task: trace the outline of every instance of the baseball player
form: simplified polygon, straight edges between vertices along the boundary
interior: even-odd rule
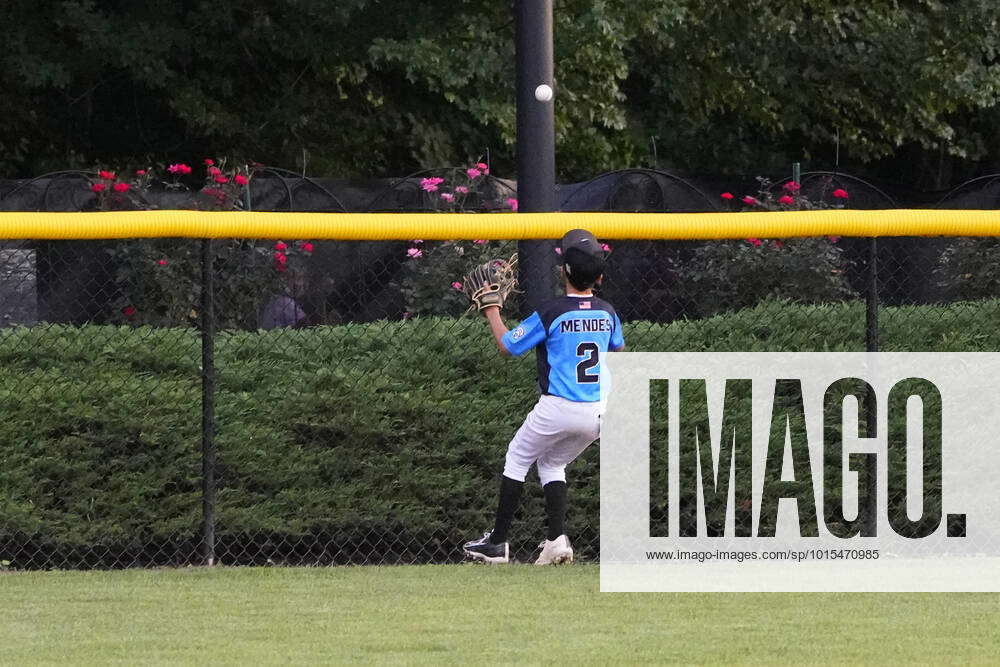
[[[561,272],[566,294],[547,303],[512,330],[508,330],[500,316],[500,304],[474,302],[485,315],[501,353],[508,356],[519,356],[531,349],[536,350],[540,398],[508,445],[494,527],[481,538],[464,544],[464,554],[474,559],[491,563],[506,563],[510,560],[508,533],[529,467],[535,463],[544,492],[547,521],[547,535],[535,564],[543,565],[572,562],[573,550],[564,529],[567,500],[566,467],[599,437],[601,408],[600,372],[602,355],[607,351],[618,351],[624,348],[620,319],[610,304],[594,296],[593,287],[601,283],[606,253],[592,233],[577,228],[567,233],[560,242]]]

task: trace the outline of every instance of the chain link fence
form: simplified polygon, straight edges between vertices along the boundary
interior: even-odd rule
[[[0,567],[13,569],[173,566],[214,562],[228,565],[457,562],[462,543],[490,527],[506,444],[536,399],[533,358],[501,359],[481,318],[468,316],[457,283],[474,262],[515,253],[516,242],[335,242],[235,240],[131,239],[114,242],[64,241],[0,242]],[[629,351],[996,351],[1000,310],[1000,243],[995,239],[825,238],[693,242],[613,241],[602,294],[621,313]],[[571,466],[568,528],[579,558],[597,559],[599,446],[593,446]],[[541,490],[529,483],[511,535],[517,559],[528,560],[544,532]],[[505,311],[511,321],[527,313],[523,295]]]
[[[461,544],[490,527],[506,444],[536,399],[533,358],[501,359],[481,318],[469,316],[457,284],[469,266],[519,250],[516,241],[398,242],[124,239],[117,241],[0,241],[0,569],[143,567],[200,564],[307,564],[453,562],[461,559]],[[997,351],[1000,244],[997,239],[825,238],[613,242],[601,295],[615,305],[623,320],[629,351]],[[304,177],[278,168],[260,167],[238,206],[255,210],[336,211],[503,211],[516,206],[514,183],[489,176],[468,184],[464,168],[449,168],[362,184]],[[785,182],[680,177],[661,170],[629,169],[557,188],[561,211],[736,211],[745,192],[777,203]],[[91,211],[98,203],[86,172],[60,172],[24,182],[0,181],[0,210]],[[850,208],[891,209],[914,197],[840,173],[811,171],[798,177],[802,201],[843,207],[848,190]],[[579,558],[598,557],[598,445],[571,466],[569,531]],[[955,208],[996,208],[1000,199],[1000,177],[989,175],[915,204]],[[514,555],[527,561],[543,535],[542,493],[528,485],[512,534]],[[535,287],[554,283],[554,243],[521,244],[522,269]],[[199,208],[204,196],[186,187],[144,193],[154,208]],[[504,311],[511,321],[527,315],[529,295],[521,294]]]

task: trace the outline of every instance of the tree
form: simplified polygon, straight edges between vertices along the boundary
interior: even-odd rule
[[[972,120],[997,106],[1000,76],[997,58],[999,43],[995,2],[976,0],[961,3],[880,1],[848,4],[819,0],[776,2],[742,0],[711,3],[683,2],[683,11],[662,13],[646,25],[629,56],[632,68],[626,88],[636,124],[659,137],[672,161],[692,168],[759,167],[775,154],[807,158],[825,150],[828,161],[837,138],[854,159],[867,162],[892,155],[909,143],[936,154],[941,149],[956,157],[976,159],[985,155],[984,134],[972,130]]]
[[[246,0],[240,3],[65,0],[53,4],[13,0],[0,4],[0,86],[0,175],[26,177],[54,169],[230,155],[330,176],[398,175],[421,168],[461,163],[490,154],[496,174],[514,175],[514,28],[510,1],[432,0],[417,5],[399,0]],[[1000,156],[995,123],[1000,76],[997,19],[991,0],[835,3],[829,1],[555,0],[557,161],[563,181],[583,179],[611,169],[650,162],[654,139],[662,167],[763,172],[786,161],[822,156],[829,165],[837,137],[848,157],[863,162],[900,157],[894,164],[940,161],[943,154],[970,161]]]

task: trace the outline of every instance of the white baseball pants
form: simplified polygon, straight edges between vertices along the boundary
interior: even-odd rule
[[[508,447],[503,475],[511,479],[524,481],[531,465],[535,462],[542,486],[552,481],[565,481],[565,468],[600,436],[601,402],[576,402],[552,395],[542,395],[512,439]]]

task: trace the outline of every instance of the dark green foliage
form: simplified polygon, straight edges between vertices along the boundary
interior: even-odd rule
[[[489,527],[505,446],[534,401],[534,358],[500,359],[481,319],[417,318],[412,320],[294,330],[221,334],[217,341],[218,536],[222,543],[243,540],[259,551],[224,554],[223,561],[307,559],[308,545],[325,539],[352,558],[361,559],[381,540],[395,540],[401,551],[437,559],[455,558],[457,542]],[[0,330],[0,527],[0,546],[27,537],[54,549],[125,543],[139,546],[196,538],[200,519],[200,351],[197,331],[189,329],[43,326]],[[863,350],[863,304],[804,306],[771,301],[738,313],[667,325],[627,324],[625,334],[630,350]],[[883,310],[883,350],[1000,350],[1000,331],[982,324],[998,320],[1000,301]],[[571,467],[569,528],[585,557],[597,546],[599,448],[593,447]],[[530,482],[513,530],[520,550],[542,537],[543,507],[537,486]]]
[[[954,240],[942,253],[934,270],[938,285],[947,296],[952,298],[971,299],[988,298],[1000,292],[1000,241],[996,238],[960,238]]]
[[[461,163],[489,151],[495,174],[515,173],[514,21],[510,3],[435,1],[415,5],[397,0],[249,0],[239,3],[176,3],[8,0],[0,5],[0,174],[23,177],[100,162],[139,165],[228,154],[317,174],[340,176],[402,174],[421,168]],[[556,139],[561,179],[580,180],[611,169],[642,164],[698,170],[767,171],[796,159],[832,163],[838,141],[842,158],[862,162],[892,157],[885,170],[895,178],[912,166],[947,181],[948,160],[996,160],[997,52],[996,7],[992,0],[965,0],[959,10],[941,2],[902,3],[879,0],[861,4],[811,0],[795,3],[726,0],[709,4],[692,0],[561,0],[554,5]]]
[[[674,262],[673,268],[677,277],[676,289],[681,293],[699,295],[693,307],[700,316],[712,315],[722,311],[755,305],[763,295],[773,298],[785,298],[805,303],[837,301],[854,296],[845,276],[847,263],[839,246],[827,238],[793,238],[784,241],[753,239],[734,241],[716,241],[698,246],[689,258]]]

